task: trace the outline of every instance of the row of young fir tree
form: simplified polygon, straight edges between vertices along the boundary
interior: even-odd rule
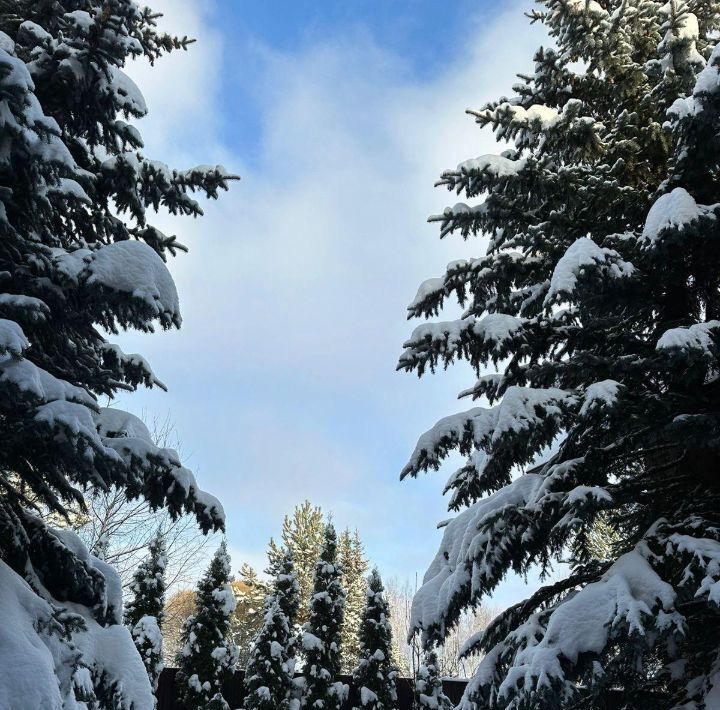
[[[288,549],[292,551],[296,575],[300,588],[300,606],[297,616],[298,625],[303,625],[309,618],[315,567],[325,540],[326,515],[321,508],[306,500],[294,508],[292,513],[284,517],[281,534],[277,541],[271,538],[267,552],[269,566],[266,570],[270,579],[263,579],[251,565],[243,563],[233,586],[238,601],[231,625],[231,635],[239,650],[239,667],[246,668],[253,641],[262,625],[264,600],[271,590],[270,580]],[[338,530],[337,556],[342,573],[341,582],[346,592],[344,622],[341,630],[342,656],[342,673],[351,673],[359,657],[358,629],[365,603],[368,563],[358,531]],[[166,658],[174,657],[166,645]]]
[[[270,568],[275,578],[263,605],[263,623],[253,642],[247,667],[245,710],[306,709],[338,710],[347,702],[349,687],[340,681],[342,651],[341,632],[344,621],[346,591],[342,585],[342,571],[338,562],[337,536],[333,524],[325,526],[323,547],[315,568],[309,618],[301,627],[298,621],[302,598],[292,550],[287,547]],[[238,650],[229,637],[230,620],[236,603],[231,589],[230,559],[223,541],[196,589],[196,612],[185,622],[177,676],[178,698],[188,710],[224,710],[229,707],[221,692],[237,664]],[[353,683],[357,690],[352,707],[364,710],[391,710],[397,707],[396,668],[392,658],[392,636],[388,604],[379,572],[374,568],[367,581],[366,604],[359,623],[359,660],[353,671]],[[125,617],[155,693],[163,667],[162,626],[166,586],[164,576],[167,560],[163,538],[159,533],[149,548],[149,555],[135,573]],[[442,688],[434,652],[429,650],[415,680],[416,707],[443,710],[453,707]]]
[[[341,584],[342,571],[337,562],[337,540],[334,528],[330,523],[325,530],[325,541],[316,567],[308,621],[298,630],[296,622],[300,601],[300,587],[295,572],[292,552],[286,550],[277,568],[272,591],[265,599],[263,625],[254,642],[246,674],[245,710],[298,710],[303,707],[318,710],[339,710],[347,702],[349,687],[339,680],[342,651],[340,640],[346,593]],[[379,572],[374,568],[367,581],[366,603],[359,625],[359,660],[352,673],[356,693],[351,706],[357,710],[390,710],[397,707],[396,681],[398,672],[391,655],[392,637],[388,604]],[[430,650],[416,680],[416,706],[442,710],[453,706],[443,692],[434,653]],[[303,661],[303,675],[295,676]]]

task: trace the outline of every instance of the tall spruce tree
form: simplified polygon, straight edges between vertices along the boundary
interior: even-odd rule
[[[228,706],[222,695],[222,686],[229,678],[237,663],[237,649],[229,638],[230,617],[235,608],[235,598],[231,589],[230,560],[224,540],[214,555],[207,571],[197,585],[195,600],[195,613],[184,623],[182,639],[183,644],[178,655],[178,672],[177,676],[178,698],[188,710],[227,710]]]
[[[156,692],[160,674],[164,666],[162,628],[165,603],[165,572],[167,564],[167,557],[164,536],[159,531],[150,545],[148,557],[139,565],[130,587],[132,597],[125,610],[125,624],[130,630],[136,646],[145,665],[152,688]]]
[[[359,628],[360,658],[357,666],[353,671],[353,680],[359,696],[359,703],[354,710],[392,710],[397,707],[396,679],[398,672],[391,656],[392,642],[392,631],[390,623],[390,612],[388,603],[384,596],[384,588],[378,570],[373,568],[368,580],[366,596],[366,604]]]
[[[0,665],[7,670],[24,653],[26,674],[9,674],[0,684],[0,704],[16,709],[69,706],[81,698],[88,707],[145,707],[152,702],[149,684],[138,680],[145,672],[122,620],[120,585],[112,569],[87,551],[73,533],[52,531],[45,520],[52,515],[65,517],[87,489],[117,487],[177,514],[193,512],[204,530],[223,527],[220,503],[200,490],[173,450],[155,448],[145,426],[131,414],[101,407],[98,401],[141,386],[162,386],[142,356],[124,353],[111,339],[120,329],[133,328],[144,332],[181,325],[177,293],[164,261],[184,246],[152,225],[153,211],[161,205],[174,214],[201,215],[193,191],[215,198],[231,177],[218,167],[176,171],[142,154],[142,137],[132,122],[148,112],[141,92],[122,70],[128,60],[142,56],[153,61],[189,42],[156,31],[157,15],[129,0],[16,0],[0,7],[0,94],[3,146],[0,156],[0,371],[2,449],[0,453],[0,600],[3,616],[19,626],[0,643]],[[95,653],[105,644],[113,646],[113,654]],[[33,505],[50,515],[39,518],[31,512]]]
[[[303,629],[301,641],[305,659],[302,707],[314,710],[340,710],[347,695],[348,687],[336,680],[341,667],[341,630],[344,616],[345,592],[341,583],[341,572],[337,560],[337,535],[331,522],[325,526],[324,537],[325,541],[315,571],[313,590],[310,606],[310,617]]]
[[[455,205],[434,218],[443,235],[489,236],[486,256],[450,263],[444,276],[424,282],[409,309],[410,317],[435,317],[452,296],[465,308],[461,319],[420,325],[407,342],[398,367],[420,373],[466,358],[479,378],[463,395],[482,402],[470,410],[446,418],[421,437],[402,477],[437,468],[451,450],[459,450],[468,460],[447,482],[451,509],[461,512],[445,526],[443,541],[413,604],[413,624],[429,647],[442,640],[464,609],[481,603],[510,571],[547,570],[554,560],[570,557],[568,578],[544,586],[525,601],[506,610],[464,650],[486,653],[460,707],[465,708],[595,708],[613,691],[629,708],[715,708],[720,696],[720,492],[717,475],[719,461],[720,216],[720,52],[712,49],[720,24],[720,4],[711,1],[545,0],[531,18],[544,24],[556,47],[537,51],[534,72],[522,78],[514,96],[469,113],[514,146],[503,153],[470,160],[443,174],[439,184],[480,203]],[[598,519],[618,535],[599,559],[588,544]]]
[[[359,630],[366,601],[367,580],[365,576],[368,568],[368,563],[361,540],[357,531],[353,533],[346,529],[340,534],[338,542],[338,558],[342,574],[342,584],[346,592],[346,600],[343,627],[341,631],[342,659],[342,671],[350,674],[357,663],[360,656],[360,649]]]
[[[439,674],[437,655],[433,649],[425,652],[423,661],[418,670],[414,685],[415,707],[424,710],[451,710],[454,706],[452,702],[444,692],[442,681]]]
[[[325,525],[322,509],[306,500],[301,504],[296,506],[292,514],[284,517],[281,535],[279,543],[271,538],[268,549],[269,567],[268,572],[274,576],[274,571],[282,562],[286,550],[292,551],[297,578],[301,589],[301,606],[299,612],[299,623],[303,624],[308,620],[310,612],[309,601],[312,595],[316,565],[324,543]]]
[[[294,570],[292,553],[287,550],[282,562],[277,569],[277,573],[271,594],[267,596],[264,607],[264,619],[263,624],[254,641],[247,668],[245,684],[247,693],[244,707],[248,710],[284,710],[289,708],[295,688],[294,681],[295,659],[295,625],[300,603],[300,588]]]

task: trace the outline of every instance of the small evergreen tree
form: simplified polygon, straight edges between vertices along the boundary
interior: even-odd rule
[[[195,613],[184,623],[182,639],[183,645],[178,656],[178,697],[188,710],[225,710],[228,706],[222,696],[222,686],[229,678],[237,663],[237,648],[228,640],[230,617],[235,608],[235,598],[230,587],[230,560],[224,540],[214,556],[207,571],[197,585],[195,603]]]
[[[432,650],[425,653],[423,661],[418,670],[414,688],[415,704],[416,708],[430,710],[451,710],[454,706],[452,702],[444,693],[442,681],[439,675],[437,654]]]
[[[368,565],[361,540],[357,531],[351,534],[349,530],[345,530],[339,535],[338,546],[338,558],[340,567],[342,571],[342,584],[346,592],[346,599],[344,620],[341,632],[342,658],[342,669],[344,673],[351,673],[353,668],[357,665],[360,655],[359,631],[366,600],[367,581],[365,577]]]
[[[277,570],[274,585],[274,592],[278,602],[280,610],[288,620],[289,636],[287,646],[288,658],[296,659],[298,648],[298,640],[300,629],[298,623],[298,617],[301,606],[300,587],[295,571],[293,552],[288,549],[282,562]]]
[[[130,629],[133,639],[146,667],[153,691],[157,690],[158,679],[164,666],[162,629],[165,601],[165,573],[167,562],[167,557],[164,537],[159,531],[149,547],[149,555],[139,566],[134,576],[130,591],[133,595],[125,610],[125,624]]]
[[[344,616],[345,592],[341,583],[341,573],[337,560],[337,535],[331,522],[325,526],[324,537],[325,541],[316,567],[310,607],[310,616],[302,631],[302,648],[305,654],[304,687],[302,702],[303,707],[314,710],[339,710],[347,695],[347,686],[336,681],[341,665],[341,638],[340,633]]]
[[[397,669],[391,658],[392,640],[392,632],[389,615],[389,605],[384,596],[384,588],[378,570],[374,568],[368,580],[365,609],[363,613],[359,631],[360,651],[360,660],[353,672],[353,680],[359,694],[359,704],[354,710],[390,710],[397,706],[397,696],[396,685]]]
[[[271,593],[267,596],[264,607],[264,622],[254,641],[247,668],[245,684],[247,691],[245,706],[246,710],[283,710],[289,707],[294,687],[295,654],[294,631],[299,604],[299,585],[295,576],[292,554],[288,550],[279,567]]]
[[[107,535],[100,535],[94,545],[92,546],[91,553],[99,559],[103,561],[106,561],[109,548],[109,541]]]

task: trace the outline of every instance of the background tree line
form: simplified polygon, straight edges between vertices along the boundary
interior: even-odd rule
[[[241,564],[238,577],[230,583],[236,599],[236,608],[231,619],[230,634],[239,651],[239,667],[244,667],[249,657],[252,643],[263,622],[263,603],[271,588],[272,573],[282,562],[286,550],[291,551],[300,592],[300,604],[297,616],[298,623],[302,625],[308,621],[315,569],[324,540],[326,525],[324,513],[320,507],[304,500],[290,515],[285,515],[279,540],[270,539],[267,550],[268,566],[263,570],[257,570],[248,563]],[[342,630],[343,670],[348,672],[357,660],[358,650],[357,630],[365,601],[366,585],[365,577],[368,570],[368,561],[358,532],[347,529],[338,534],[337,553],[339,565],[342,570],[341,582],[346,592],[345,619]],[[180,589],[169,596],[166,606],[165,637],[165,656],[168,664],[172,663],[179,647],[182,625],[192,611],[194,603],[194,591],[187,589]]]
[[[192,587],[217,540],[217,536],[201,534],[192,516],[182,516],[174,520],[166,511],[154,511],[145,500],[128,500],[124,491],[112,487],[109,491],[96,491],[86,497],[86,511],[77,506],[67,520],[52,519],[53,524],[71,527],[92,551],[113,566],[120,576],[126,595],[131,592],[135,573],[156,538],[163,539],[165,562],[165,585],[169,593],[163,609],[163,656],[166,667],[174,666],[181,646],[183,625],[195,610],[196,594]],[[271,538],[267,548],[268,567],[259,571],[247,562],[241,563],[236,577],[229,583],[237,605],[230,618],[229,634],[238,651],[238,666],[244,668],[248,661],[253,641],[262,625],[264,601],[271,589],[272,571],[281,563],[285,550],[291,550],[300,591],[300,606],[297,616],[299,625],[307,623],[316,562],[322,547],[326,524],[323,510],[306,500],[284,517],[279,539]],[[341,632],[343,649],[342,672],[350,673],[359,658],[358,628],[365,603],[369,565],[359,533],[345,528],[338,536],[338,559],[342,572],[342,583],[346,592],[345,621]],[[412,598],[418,583],[392,576],[386,583],[384,592],[388,605],[392,630],[392,654],[400,675],[414,678],[422,664],[423,653],[417,636],[408,641]],[[481,659],[479,655],[458,659],[458,651],[465,640],[488,625],[495,612],[485,607],[463,615],[442,646],[437,649],[436,667],[439,675],[445,677],[471,677]],[[158,447],[174,446],[183,454],[171,419],[157,417],[147,424]],[[593,536],[599,547],[604,541],[603,536]]]
[[[271,539],[267,549],[268,566],[263,574],[248,563],[241,564],[238,576],[231,584],[236,600],[236,608],[231,618],[230,634],[238,649],[239,667],[246,667],[253,640],[263,622],[263,603],[271,588],[271,570],[281,563],[285,549],[292,551],[296,577],[300,587],[300,606],[297,616],[299,625],[307,622],[315,567],[324,539],[325,517],[321,508],[305,501],[284,518],[279,540]],[[341,633],[343,651],[342,670],[348,674],[357,662],[359,655],[358,629],[366,599],[368,562],[359,532],[346,529],[338,535],[338,559],[342,574],[342,583],[346,591],[345,619]],[[393,637],[392,654],[401,676],[414,678],[422,662],[422,650],[416,637],[409,641],[410,613],[415,586],[408,581],[393,577],[386,582],[384,594],[388,604]],[[475,655],[459,660],[459,649],[465,640],[488,625],[495,613],[490,607],[464,614],[443,645],[437,649],[437,670],[441,677],[471,677],[482,657]],[[172,665],[180,646],[182,625],[194,608],[194,591],[183,587],[169,595],[165,608],[164,640],[166,665]]]

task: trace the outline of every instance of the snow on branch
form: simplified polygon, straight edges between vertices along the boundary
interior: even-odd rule
[[[711,354],[714,343],[712,336],[720,327],[720,321],[715,320],[704,323],[698,323],[685,327],[672,328],[664,332],[657,342],[656,350],[671,350],[675,349],[687,351],[695,350]]]
[[[498,414],[497,407],[489,408],[476,407],[466,411],[443,418],[420,437],[408,463],[401,472],[401,478],[408,476],[416,476],[419,472],[439,468],[440,464],[450,451],[456,448],[462,453],[469,454],[474,446],[480,446],[483,441],[489,437],[497,422]]]
[[[450,508],[457,509],[461,503],[471,503],[487,491],[497,489],[509,482],[510,469],[519,461],[529,462],[560,433],[561,423],[576,410],[582,400],[577,394],[555,388],[539,389],[513,386],[508,388],[499,404],[491,408],[478,407],[444,418],[421,436],[408,463],[401,472],[401,478],[415,476],[422,471],[437,470],[450,451],[455,450],[469,457],[468,465],[452,476],[445,489],[454,491]]]
[[[445,275],[427,280],[421,284],[415,297],[408,307],[408,318],[438,315],[446,298],[454,292],[460,305],[464,305],[469,293],[473,298],[473,311],[476,315],[493,305],[492,311],[506,311],[511,302],[502,300],[498,287],[501,282],[506,279],[518,289],[526,285],[528,277],[538,265],[539,261],[537,257],[517,251],[508,249],[492,253],[480,258],[467,260],[463,259],[451,262],[447,265]],[[436,218],[442,222],[446,218],[441,215]]]
[[[583,403],[579,411],[579,416],[583,417],[588,415],[589,412],[599,408],[610,408],[616,405],[619,395],[624,387],[621,384],[613,380],[608,379],[590,384],[585,390]]]
[[[716,45],[705,67],[697,74],[692,96],[677,98],[667,111],[669,117],[677,121],[700,116],[709,106],[709,99],[720,90],[720,45]]]
[[[12,387],[17,392],[26,396],[39,403],[61,400],[79,403],[93,410],[97,408],[96,400],[86,389],[73,385],[52,375],[25,358],[19,358],[7,355],[0,357],[0,385]]]
[[[522,171],[527,163],[527,159],[513,159],[506,155],[486,154],[476,158],[463,161],[457,167],[457,173],[474,174],[478,175],[485,173],[495,178],[515,176]]]
[[[625,278],[633,274],[634,268],[632,264],[621,259],[619,254],[614,250],[598,246],[593,240],[587,237],[581,237],[570,246],[556,264],[552,276],[549,288],[544,301],[545,305],[560,301],[564,298],[572,297],[576,287],[581,279],[586,278],[592,274],[601,278]]]
[[[19,357],[25,349],[29,347],[29,342],[22,329],[16,322],[5,319],[0,319],[0,357],[10,354]]]
[[[576,690],[571,669],[587,654],[598,659],[614,639],[626,639],[628,635],[649,648],[663,635],[683,633],[683,617],[675,608],[676,594],[672,586],[656,572],[651,563],[653,556],[644,542],[620,557],[598,580],[567,596],[548,610],[535,613],[489,651],[481,663],[475,677],[468,686],[460,707],[469,708],[481,698],[501,699],[506,708],[520,708],[532,696],[552,691],[568,700]],[[596,673],[602,673],[602,666],[596,661]]]
[[[470,316],[456,321],[425,323],[415,328],[409,340],[404,343],[404,351],[399,359],[398,368],[407,370],[416,369],[422,372],[428,363],[433,371],[440,359],[446,365],[455,359],[463,357],[468,360],[476,367],[491,360],[495,363],[509,354],[523,328],[525,320],[503,313],[491,313],[481,318]]]
[[[467,603],[472,593],[479,590],[483,582],[489,581],[491,574],[490,560],[475,561],[476,556],[481,556],[492,536],[488,533],[480,531],[483,521],[509,507],[520,507],[532,500],[543,483],[543,478],[535,474],[528,474],[518,478],[514,482],[463,511],[445,526],[441,545],[433,561],[425,574],[422,585],[413,599],[410,629],[413,634],[422,629],[425,634],[431,633],[433,629],[439,629],[438,636],[443,636],[446,625],[450,625],[453,616]]]
[[[666,231],[675,232],[684,230],[704,216],[714,217],[713,208],[699,205],[692,196],[683,188],[677,187],[670,192],[662,195],[654,202],[648,213],[642,233],[642,238],[647,246],[653,245],[659,241]]]
[[[518,150],[545,148],[555,144],[560,136],[566,142],[568,133],[579,139],[579,148],[588,147],[596,143],[603,125],[590,116],[582,115],[584,108],[583,102],[577,99],[569,99],[561,110],[542,104],[533,104],[527,107],[520,105],[517,100],[507,101],[478,110],[468,110],[480,126],[492,125],[494,129],[497,139],[501,141],[513,140]]]
[[[425,576],[414,602],[412,632],[422,631],[424,642],[441,642],[463,608],[479,603],[481,597],[492,592],[511,567],[517,571],[525,570],[543,551],[534,543],[552,535],[558,552],[584,523],[613,502],[609,491],[598,485],[584,485],[580,482],[585,463],[584,457],[545,466],[542,472],[522,475],[498,491],[476,502],[445,524],[441,545]],[[516,552],[521,546],[523,551],[519,557]]]
[[[180,325],[181,320],[177,290],[165,263],[153,249],[143,242],[132,240],[128,240],[101,246],[95,250],[81,249],[70,252],[54,248],[52,257],[57,267],[73,285],[86,284],[100,287],[123,294],[129,294],[143,306],[143,312],[138,315],[141,320],[156,318],[165,325]]]
[[[223,527],[225,520],[224,510],[218,499],[199,488],[192,472],[183,466],[175,449],[156,447],[146,426],[140,419],[129,413],[112,408],[103,408],[95,416],[95,422],[103,445],[117,453],[129,468],[142,470],[147,478],[145,485],[150,491],[157,488],[151,481],[159,473],[168,477],[164,482],[163,489],[174,510],[184,509],[195,514],[203,529]]]

